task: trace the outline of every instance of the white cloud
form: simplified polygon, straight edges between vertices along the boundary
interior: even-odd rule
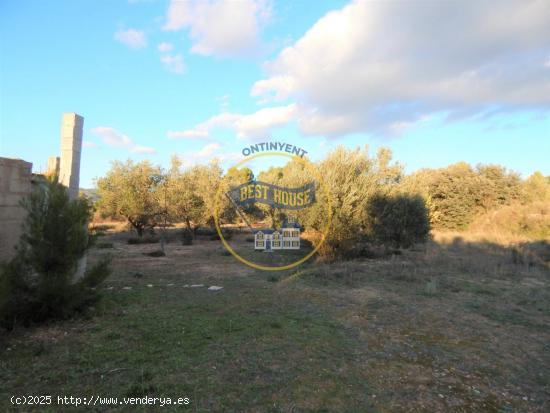
[[[274,76],[268,79],[258,81],[254,84],[250,94],[254,97],[263,96],[269,94],[272,90],[275,94],[274,98],[277,100],[282,100],[289,96],[296,87],[294,78],[290,76]]]
[[[174,0],[170,2],[170,4],[167,13],[167,20],[163,28],[164,30],[171,31],[177,31],[190,24],[192,20],[191,18],[193,10],[193,6],[191,2],[187,1],[182,1]]]
[[[217,141],[206,145],[199,150],[195,151],[188,151],[178,154],[178,156],[185,166],[190,166],[202,163],[206,161],[216,159],[222,163],[236,161],[242,159],[242,154],[238,152],[224,152],[222,147]]]
[[[122,133],[111,127],[101,126],[90,129],[91,133],[100,137],[106,145],[113,147],[125,148],[134,153],[147,154],[151,154],[156,153],[156,149],[152,148],[135,144],[128,136]]]
[[[233,127],[236,131],[239,138],[250,138],[252,139],[265,137],[269,134],[271,129],[275,127],[282,126],[293,120],[296,115],[296,105],[292,104],[291,105],[285,106],[265,108],[251,114],[240,117],[236,122]]]
[[[220,148],[220,144],[216,142],[209,144],[205,146],[199,151],[195,155],[201,158],[209,157],[213,154]]]
[[[253,84],[251,95],[260,99],[282,101],[289,99],[296,102],[295,115],[302,133],[312,135],[338,136],[354,132],[397,133],[432,113],[445,112],[455,115],[478,114],[495,107],[505,110],[529,109],[550,111],[550,75],[541,63],[550,52],[550,6],[545,0],[528,0],[521,2],[504,0],[497,2],[483,0],[472,2],[455,1],[435,2],[370,2],[357,0],[339,10],[327,13],[296,43],[282,51],[276,59],[266,64],[268,77]]]
[[[224,0],[216,0],[208,2],[199,0],[189,1],[172,0],[168,9],[166,22],[163,30],[174,31],[189,29],[190,37],[193,43],[191,51],[200,55],[239,56],[253,54],[257,51],[260,43],[260,28],[266,24],[271,15],[271,8],[268,0],[242,0],[238,1]]]
[[[244,156],[239,152],[229,152],[218,142],[213,142],[206,144],[197,150],[191,150],[179,153],[178,155],[184,166],[191,166],[199,164],[203,164],[208,161],[215,159],[223,164],[225,163],[229,164],[241,160]]]
[[[143,48],[147,46],[147,42],[145,32],[133,29],[129,29],[127,30],[120,30],[115,33],[114,38],[118,41],[133,49],[139,49]]]
[[[266,138],[270,133],[271,129],[284,125],[292,121],[296,116],[297,112],[296,105],[292,104],[287,106],[271,107],[261,109],[251,114],[245,115],[236,113],[224,112],[214,116],[190,129],[182,131],[168,131],[167,135],[171,138],[206,139],[211,138],[211,130],[218,128],[234,130],[238,138],[249,139],[255,139]]]
[[[207,140],[210,139],[210,131],[215,128],[230,128],[241,115],[234,114],[226,112],[214,116],[206,121],[196,125],[194,128],[181,131],[167,131],[167,137],[174,139],[203,139]]]
[[[173,50],[173,44],[165,42],[161,42],[157,47],[158,51],[165,53]]]
[[[161,56],[160,60],[169,71],[173,73],[179,74],[183,74],[185,71],[185,67],[182,54],[177,54],[175,55],[165,55]]]
[[[109,146],[116,147],[127,147],[133,144],[132,140],[127,136],[115,130],[114,128],[110,127],[99,126],[91,129],[90,132],[102,138],[103,142]]]

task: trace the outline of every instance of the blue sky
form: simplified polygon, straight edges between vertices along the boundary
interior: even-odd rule
[[[45,169],[48,156],[58,153],[61,113],[76,112],[85,117],[81,187],[91,187],[94,178],[105,174],[112,160],[147,159],[167,167],[172,154],[178,154],[187,165],[219,157],[227,167],[238,160],[241,149],[250,143],[269,140],[288,141],[308,150],[313,159],[321,158],[335,145],[389,147],[410,172],[423,167],[439,167],[462,160],[472,163],[499,163],[526,176],[537,170],[550,175],[550,3],[543,1],[462,2],[278,1],[261,0],[209,1],[4,1],[0,5],[1,68],[0,113],[0,155],[33,161],[35,172]]]

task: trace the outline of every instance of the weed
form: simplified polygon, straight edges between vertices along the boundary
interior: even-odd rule
[[[436,279],[434,278],[432,278],[426,283],[425,288],[425,293],[430,296],[432,296],[436,294],[438,290],[438,284]]]

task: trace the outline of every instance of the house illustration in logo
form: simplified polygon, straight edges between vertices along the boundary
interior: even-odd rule
[[[300,225],[292,219],[287,219],[280,230],[266,229],[261,229],[255,232],[255,250],[264,250],[268,251],[278,249],[300,249]]]

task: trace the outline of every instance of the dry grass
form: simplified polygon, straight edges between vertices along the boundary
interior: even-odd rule
[[[544,255],[546,248],[541,242],[539,261],[521,260],[513,253],[516,244],[536,254],[533,244],[520,239],[501,245],[474,234],[436,233],[430,243],[384,258],[358,260],[329,264],[308,263],[297,270],[275,274],[252,270],[224,254],[220,243],[203,237],[190,246],[182,246],[176,238],[165,245],[166,257],[149,257],[143,254],[158,248],[154,245],[127,245],[128,233],[105,235],[104,241],[112,243],[114,248],[93,250],[90,261],[113,253],[114,276],[107,281],[104,303],[83,318],[18,332],[0,338],[0,409],[6,406],[7,395],[12,393],[134,395],[190,396],[192,411],[287,412],[296,411],[365,412],[545,412],[550,410],[550,274]],[[220,285],[225,289],[214,293],[202,288],[185,288],[191,284]],[[252,249],[244,234],[231,240],[244,249]]]
[[[542,239],[550,239],[550,203],[540,201],[527,204],[522,204],[518,203],[503,207],[489,212],[476,218],[470,226],[470,233],[485,237],[489,240],[502,244],[518,241]]]
[[[490,243],[462,234],[440,234],[433,236],[437,241],[415,251],[409,251],[389,259],[361,260],[312,268],[302,274],[302,281],[316,292],[318,301],[337,309],[340,319],[356,336],[362,347],[360,359],[375,397],[374,405],[379,411],[398,412],[450,411],[457,412],[513,412],[548,411],[550,396],[550,356],[548,352],[550,339],[550,287],[549,256],[544,260],[540,255],[536,261],[514,259],[513,247]],[[546,243],[546,255],[550,246]]]

